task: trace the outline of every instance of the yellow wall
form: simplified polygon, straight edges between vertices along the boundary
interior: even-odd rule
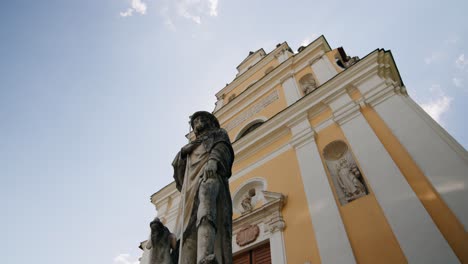
[[[320,258],[314,231],[312,227],[302,180],[299,169],[296,156],[295,151],[291,149],[250,172],[246,175],[234,181],[230,185],[230,189],[235,190],[245,181],[254,177],[262,177],[266,179],[267,183],[267,190],[269,191],[281,193],[287,196],[287,202],[282,212],[286,225],[284,232],[284,240],[288,263],[303,263],[307,261],[314,263],[320,263]]]
[[[236,160],[234,162],[232,169],[233,174],[239,173],[238,172],[242,169],[243,169],[256,162],[262,158],[276,150],[290,141],[291,136],[290,135],[286,135],[282,137],[261,149],[257,149],[255,153],[253,155],[246,157],[241,156],[239,157],[236,156]]]
[[[462,263],[468,263],[468,234],[456,217],[441,198],[439,194],[434,188],[406,150],[384,122],[371,107],[362,108],[362,113],[404,176],[415,193],[418,197],[453,250]]]
[[[381,208],[372,191],[372,187],[366,182],[370,192],[367,196],[356,200],[345,205],[341,206],[332,183],[330,185],[334,193],[336,203],[338,207],[355,256],[358,263],[408,263],[385,217]],[[338,125],[334,124],[320,131],[317,135],[316,141],[323,161],[323,150],[328,143],[337,140],[341,140],[349,144]],[[325,163],[323,163],[330,183],[333,182],[331,178]],[[358,165],[360,160],[355,159]]]

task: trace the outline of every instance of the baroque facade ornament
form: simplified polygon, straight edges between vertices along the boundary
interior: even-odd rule
[[[236,235],[236,241],[237,245],[242,246],[248,245],[249,244],[253,242],[258,238],[260,231],[258,225],[249,225],[244,227],[240,230],[238,232]]]
[[[343,205],[355,200],[368,194],[368,191],[360,171],[346,143],[340,140],[337,140],[330,143],[324,148],[323,153],[327,166],[332,178],[333,183],[341,204]]]

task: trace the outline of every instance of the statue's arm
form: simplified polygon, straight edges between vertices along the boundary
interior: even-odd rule
[[[217,142],[213,147],[210,153],[209,160],[213,160],[216,161],[217,165],[217,172],[222,175],[226,177],[230,177],[231,173],[231,169],[234,157],[232,151],[232,149],[228,143],[224,142]]]
[[[174,171],[173,177],[176,183],[176,187],[179,192],[181,191],[183,183],[185,171],[186,163],[187,158],[182,156],[181,152],[178,152],[172,163],[172,164]]]

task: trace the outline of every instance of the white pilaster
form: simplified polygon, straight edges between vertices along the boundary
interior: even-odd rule
[[[301,96],[301,95],[295,81],[294,76],[291,74],[285,78],[281,81],[286,100],[288,106],[292,104],[298,100]]]
[[[286,258],[286,253],[284,245],[283,231],[281,230],[276,230],[274,231],[273,231],[270,237],[270,246],[271,258],[272,264],[285,264],[287,263]]]
[[[290,126],[293,137],[292,143],[295,148],[298,160],[307,200],[310,214],[318,246],[320,256],[322,263],[356,263],[346,232],[345,228],[340,216],[332,191],[313,137],[314,133],[307,118],[303,119],[293,123]]]
[[[324,83],[336,75],[337,73],[336,69],[333,66],[326,55],[323,55],[322,57],[314,62],[313,62],[311,66],[318,80],[319,84],[320,85]]]
[[[406,149],[440,195],[464,226],[465,230],[468,230],[468,171],[467,152],[410,98],[402,95],[395,95],[374,107],[379,115]]]
[[[386,150],[372,130],[363,116],[359,114],[341,126],[345,135],[348,140],[360,166],[380,205],[409,263],[459,263],[457,258],[423,206]]]

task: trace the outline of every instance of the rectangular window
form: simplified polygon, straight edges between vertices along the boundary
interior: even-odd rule
[[[270,244],[268,243],[259,246],[249,251],[238,254],[233,257],[233,264],[271,264]]]

